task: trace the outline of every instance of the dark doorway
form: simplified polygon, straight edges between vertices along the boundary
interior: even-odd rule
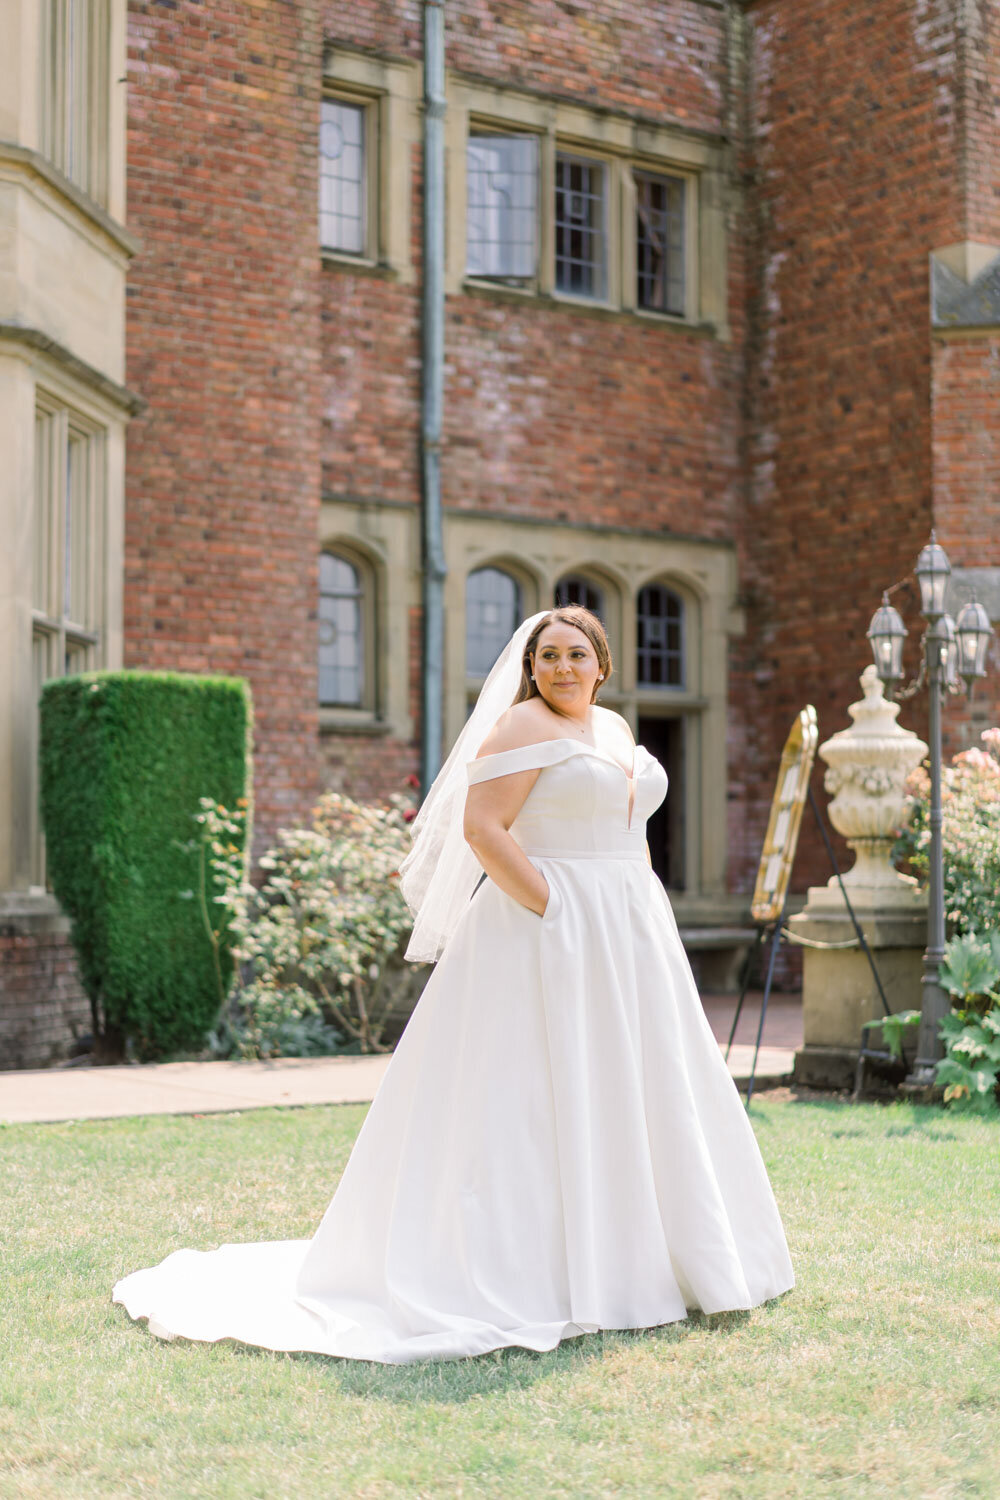
[[[669,787],[666,799],[648,821],[647,835],[653,870],[669,890],[680,891],[685,888],[685,726],[683,718],[664,718],[640,716],[638,720],[638,741],[663,764],[669,779]]]

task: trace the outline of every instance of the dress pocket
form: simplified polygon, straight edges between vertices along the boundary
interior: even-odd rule
[[[548,884],[549,894],[545,909],[541,916],[542,923],[547,925],[555,919],[562,905],[562,898],[557,886],[553,879],[550,867],[542,871]]]

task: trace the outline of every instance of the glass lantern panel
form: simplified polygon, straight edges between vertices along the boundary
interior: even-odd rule
[[[922,610],[925,616],[932,619],[944,614],[946,589],[952,568],[946,553],[934,539],[932,534],[932,541],[920,552],[915,569],[921,592]]]
[[[985,675],[985,658],[992,632],[990,620],[983,607],[976,601],[963,607],[959,615],[956,630],[958,641],[959,669],[965,677],[979,677]]]

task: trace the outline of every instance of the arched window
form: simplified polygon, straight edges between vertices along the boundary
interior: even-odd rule
[[[604,620],[604,592],[583,575],[567,574],[557,582],[555,590],[555,607],[564,607],[570,605],[581,605]]]
[[[466,589],[466,674],[470,677],[485,677],[516,628],[521,616],[520,588],[514,577],[497,567],[487,566],[468,574]]]
[[[649,584],[639,591],[637,603],[637,682],[641,686],[684,688],[685,684],[684,653],[684,604],[680,597],[662,584]]]
[[[361,569],[346,557],[331,551],[323,551],[320,556],[319,641],[318,649],[320,705],[357,708],[364,705],[368,686],[366,679],[366,580]]]

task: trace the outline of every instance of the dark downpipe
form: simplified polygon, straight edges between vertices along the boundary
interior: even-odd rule
[[[421,787],[424,797],[441,766],[444,662],[444,582],[446,575],[441,506],[441,449],[444,361],[444,126],[445,119],[444,0],[425,0],[423,11],[424,66],[422,332],[422,415],[421,438],[422,495],[422,557],[423,653],[421,747]]]

